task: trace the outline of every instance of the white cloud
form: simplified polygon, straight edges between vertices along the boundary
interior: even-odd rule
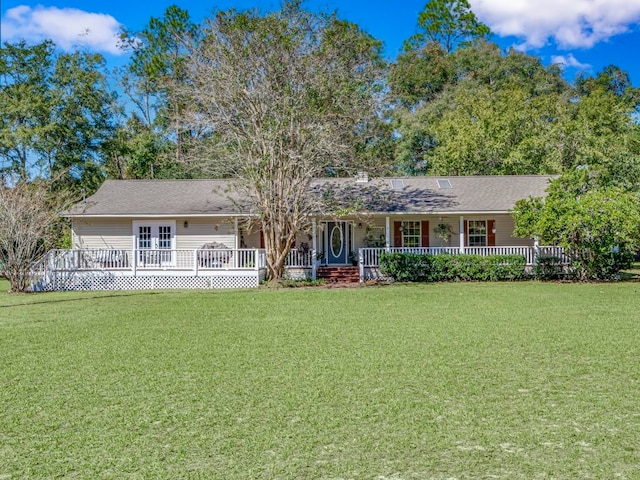
[[[39,42],[45,39],[51,39],[59,47],[65,51],[69,51],[81,46],[94,50],[118,55],[123,53],[117,46],[117,37],[121,26],[114,17],[106,14],[92,13],[72,8],[63,8],[38,6],[34,8],[25,5],[21,5],[7,10],[1,22],[2,41],[15,41],[23,39],[29,42]]]
[[[493,32],[501,36],[515,36],[524,40],[523,48],[539,48],[553,40],[561,48],[567,49],[576,48],[588,48],[613,36],[630,31],[632,26],[640,24],[640,0],[469,0],[473,10],[480,20],[491,28]]]
[[[592,68],[592,65],[578,61],[573,54],[569,53],[568,55],[554,56],[551,57],[551,63],[560,65],[564,67],[570,67],[575,68],[581,70],[588,70]]]

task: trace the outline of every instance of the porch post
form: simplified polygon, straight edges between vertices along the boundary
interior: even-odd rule
[[[536,236],[534,238],[534,242],[533,246],[534,254],[532,265],[536,265],[538,263],[539,253],[539,238],[540,237]]]
[[[464,248],[464,240],[466,232],[464,230],[464,216],[460,214],[459,221],[459,252],[463,255],[465,251]]]
[[[385,247],[388,253],[390,250],[391,243],[390,238],[390,218],[388,215],[385,219]]]
[[[235,245],[234,247],[236,251],[235,250],[234,261],[234,268],[238,268],[238,255],[240,254],[239,249],[239,238],[238,221],[238,217],[234,217],[234,225],[235,241]]]
[[[316,280],[317,274],[316,258],[317,254],[317,225],[316,220],[314,217],[312,220],[312,266],[311,276],[312,280]]]
[[[138,257],[136,248],[134,246],[133,253],[132,266],[133,276],[136,277],[137,275],[137,257]]]

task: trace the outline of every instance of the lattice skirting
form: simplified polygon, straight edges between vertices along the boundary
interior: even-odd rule
[[[254,288],[259,285],[258,275],[252,276],[218,276],[206,277],[184,276],[143,276],[139,277],[111,276],[87,273],[71,275],[54,274],[46,283],[42,284],[42,290],[56,291],[65,290],[145,290],[168,289],[223,289]]]

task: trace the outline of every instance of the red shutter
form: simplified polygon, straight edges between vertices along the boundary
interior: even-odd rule
[[[265,248],[265,244],[264,233],[262,229],[259,231],[260,243],[260,248],[263,249]]]
[[[464,220],[464,246],[468,246],[468,220]]]
[[[495,220],[487,220],[487,246],[495,246],[496,242],[495,234],[494,229],[495,231]]]
[[[398,221],[394,221],[393,234],[393,246],[400,247],[402,246],[402,235],[401,226],[402,222]]]
[[[421,224],[421,246],[424,247],[429,247],[429,221],[422,221]]]

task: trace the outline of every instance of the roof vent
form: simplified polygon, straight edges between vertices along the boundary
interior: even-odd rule
[[[391,186],[392,190],[399,191],[403,190],[405,187],[404,181],[401,179],[391,179]]]
[[[356,183],[368,183],[369,181],[369,177],[368,172],[364,171],[360,171],[362,172],[357,172],[356,179],[355,178]]]
[[[438,179],[436,180],[439,188],[442,189],[451,189],[453,188],[450,180],[448,179]]]

